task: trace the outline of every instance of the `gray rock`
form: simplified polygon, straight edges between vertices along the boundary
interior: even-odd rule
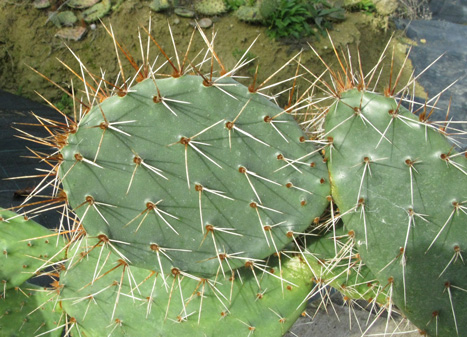
[[[398,0],[373,0],[377,13],[384,16],[393,14],[396,10],[398,7]]]

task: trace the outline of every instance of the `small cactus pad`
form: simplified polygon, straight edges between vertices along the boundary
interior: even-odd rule
[[[33,276],[44,267],[60,260],[64,254],[62,253],[64,245],[64,241],[53,232],[33,221],[27,219],[21,215],[0,208],[0,249],[2,253],[0,256],[0,280],[1,284],[0,291],[18,286]]]
[[[55,298],[45,289],[32,284],[25,283],[20,286],[6,291],[0,298],[0,335],[7,337],[27,337],[38,336],[42,334],[49,337],[57,337],[62,336],[63,327],[60,327],[61,312],[60,308],[56,303]]]
[[[60,300],[65,311],[72,317],[81,333],[89,337],[106,336],[190,336],[198,337],[211,336],[282,336],[300,315],[306,303],[304,299],[311,288],[311,272],[298,258],[284,261],[279,268],[278,259],[272,258],[267,266],[250,262],[249,267],[238,269],[225,277],[211,278],[198,278],[174,268],[167,275],[141,268],[129,266],[107,246],[96,243],[96,240],[88,239],[88,247],[82,246],[79,252],[70,252],[71,259],[67,267],[67,271],[60,280],[61,290]]]
[[[290,233],[304,231],[325,209],[330,191],[326,166],[312,145],[306,143],[302,132],[292,117],[260,94],[248,92],[248,88],[229,78],[214,80],[209,84],[200,76],[186,75],[180,77],[157,80],[147,79],[135,85],[122,97],[116,95],[96,104],[80,122],[77,132],[69,135],[66,146],[61,149],[63,160],[60,169],[60,174],[69,203],[78,215],[88,234],[111,244],[132,265],[168,273],[173,266],[190,273],[211,275],[244,265],[245,259],[262,259],[280,250],[292,240]]]
[[[329,143],[326,153],[332,184],[333,196],[341,212],[346,214],[343,219],[348,230],[354,231],[359,251],[365,264],[371,269],[388,292],[393,294],[393,301],[413,323],[430,336],[463,336],[467,330],[467,271],[463,255],[467,245],[467,184],[466,173],[467,163],[464,153],[457,153],[443,135],[445,131],[426,121],[424,112],[418,118],[392,98],[353,89],[343,93],[336,103],[331,106],[326,117],[325,134]]]

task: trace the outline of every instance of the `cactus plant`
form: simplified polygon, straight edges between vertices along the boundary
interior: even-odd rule
[[[465,160],[453,150],[440,133],[421,116],[421,122],[392,98],[395,86],[386,91],[386,97],[367,92],[367,82],[356,83],[346,67],[341,77],[331,70],[337,89],[325,83],[335,101],[309,123],[323,123],[323,128],[310,140],[294,122],[292,114],[315,106],[305,98],[308,90],[294,102],[295,82],[301,61],[291,58],[298,63],[287,106],[281,109],[265,91],[267,81],[247,87],[231,78],[245,62],[240,61],[232,71],[226,71],[210,40],[201,32],[211,57],[196,65],[188,60],[188,50],[181,63],[177,52],[171,59],[150,34],[172,71],[160,77],[146,58],[139,66],[113,36],[116,48],[120,48],[137,72],[128,79],[119,62],[121,83],[112,84],[92,74],[80,61],[84,100],[72,95],[82,108],[76,121],[65,115],[66,123],[40,120],[55,130],[47,140],[54,153],[41,159],[54,164],[50,174],[54,187],[53,203],[66,202],[68,243],[46,253],[63,260],[51,274],[60,276],[44,291],[60,305],[46,308],[53,313],[52,318],[37,318],[50,330],[35,335],[59,333],[63,327],[68,335],[113,336],[156,334],[171,336],[186,335],[279,336],[284,334],[302,311],[307,299],[329,285],[339,290],[347,301],[364,299],[391,311],[394,303],[425,333],[435,336],[460,335],[465,327],[464,291],[465,269],[462,253],[465,236]],[[26,221],[35,230],[5,241],[13,246],[24,240],[54,235]],[[2,305],[19,307],[21,299],[5,287],[2,294],[7,300]],[[14,321],[0,320],[1,329],[22,334],[16,315]],[[433,299],[426,299],[426,288],[416,280],[422,272],[430,277],[426,285]],[[5,264],[9,277],[18,269]],[[22,218],[7,212],[10,223]],[[23,277],[11,286],[22,288]],[[201,69],[206,62],[212,63],[206,73]],[[214,65],[219,67],[219,75],[214,77]],[[325,157],[320,156],[325,143]],[[396,179],[402,187],[393,185]],[[336,215],[345,223],[342,227]]]
[[[360,254],[363,260],[380,282],[392,295],[393,301],[406,316],[425,333],[431,336],[460,336],[467,328],[465,316],[467,268],[463,262],[462,251],[467,244],[467,231],[465,226],[467,215],[465,204],[467,195],[466,164],[465,153],[457,153],[445,136],[447,131],[445,125],[438,126],[426,120],[429,113],[426,109],[417,116],[408,110],[392,97],[397,85],[389,86],[384,95],[372,93],[367,88],[367,84],[363,81],[355,84],[340,82],[335,101],[328,109],[323,137],[328,143],[326,157],[332,183],[333,197],[342,212],[346,228],[354,232]]]
[[[0,274],[1,286],[4,290],[20,286],[24,282],[34,276],[40,271],[46,267],[64,258],[64,249],[65,245],[62,237],[55,238],[56,234],[24,216],[0,208],[0,248],[2,252],[0,263]]]
[[[91,83],[83,79],[83,83],[97,100],[89,98],[88,104],[81,102],[84,112],[79,120],[71,121],[51,138],[57,152],[46,161],[57,162],[50,175],[59,178],[60,185],[54,200],[65,201],[70,217],[75,219],[70,230],[73,234],[67,247],[67,263],[54,290],[59,292],[61,304],[77,328],[92,334],[103,332],[77,310],[89,295],[78,290],[90,287],[96,295],[109,286],[104,264],[112,271],[120,267],[129,274],[128,285],[117,279],[116,298],[127,296],[141,280],[142,275],[157,274],[158,286],[164,284],[158,305],[166,308],[177,295],[165,288],[171,277],[180,289],[186,287],[190,293],[200,280],[208,280],[207,299],[200,298],[192,303],[203,304],[207,317],[223,308],[238,318],[224,318],[228,325],[250,327],[242,323],[248,320],[257,322],[258,334],[284,334],[300,313],[311,286],[310,270],[298,259],[289,260],[282,250],[319,218],[327,206],[330,189],[326,167],[318,151],[306,141],[306,137],[289,112],[294,109],[281,109],[261,90],[265,83],[247,87],[231,79],[232,72],[226,72],[211,44],[203,34],[214,61],[220,65],[220,77],[213,77],[213,71],[204,75],[200,66],[187,61],[188,50],[182,63],[174,63],[167,57],[172,69],[171,78],[158,78],[147,60],[129,83],[122,70],[123,83],[110,93],[91,73]],[[290,286],[298,288],[290,297],[293,305],[272,303],[277,296],[265,296],[270,292],[286,295]],[[242,301],[253,301],[259,292],[265,299],[245,313]],[[202,327],[206,332],[216,328],[211,318]],[[106,310],[105,328],[115,316]],[[145,329],[143,324],[136,324],[134,328],[139,334]],[[282,329],[273,328],[272,321],[281,323]],[[198,320],[186,316],[190,326]],[[93,252],[88,256],[87,251],[76,253],[83,247]],[[235,297],[224,303],[230,291]],[[227,280],[233,275],[239,279],[232,283]],[[83,275],[77,283],[76,273]],[[87,260],[97,261],[91,266]],[[100,315],[91,315],[98,321]],[[157,315],[156,320],[166,319]],[[186,299],[187,292],[180,295]]]
[[[186,74],[178,77],[157,80],[149,78],[131,87],[122,97],[115,95],[95,105],[79,123],[62,148],[58,173],[68,200],[89,235],[113,242],[116,251],[133,265],[155,270],[167,274],[172,266],[197,275],[210,275],[241,266],[246,259],[262,259],[280,250],[293,239],[286,235],[290,231],[303,232],[313,220],[321,215],[327,204],[326,196],[330,193],[326,168],[319,155],[313,148],[302,143],[304,135],[291,116],[259,94],[249,92],[248,88],[228,78],[206,78]],[[301,158],[300,163],[290,164]]]
[[[60,308],[53,297],[42,288],[32,284],[25,283],[4,292],[0,298],[0,334],[3,336],[38,336],[44,334],[51,337],[60,337],[64,323],[64,317]]]
[[[228,336],[247,335],[253,331],[255,336],[273,336],[285,333],[298,316],[302,313],[305,303],[303,299],[307,294],[311,285],[310,270],[296,258],[279,265],[279,259],[271,259],[268,266],[269,270],[262,272],[249,267],[242,268],[223,277],[200,278],[191,276],[176,268],[166,275],[153,271],[128,265],[108,247],[96,239],[87,241],[87,246],[78,247],[78,251],[70,251],[71,258],[67,265],[68,271],[60,280],[60,299],[65,311],[74,318],[81,332],[91,336],[102,336],[110,333],[114,336],[141,335],[146,331],[159,335]]]

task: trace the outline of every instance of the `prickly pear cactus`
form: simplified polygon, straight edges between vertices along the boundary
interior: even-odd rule
[[[311,287],[311,271],[297,258],[290,259],[280,265],[278,259],[272,258],[267,268],[263,270],[252,261],[249,266],[223,276],[207,278],[193,277],[176,268],[172,269],[167,276],[155,271],[130,266],[111,250],[110,246],[101,243],[97,240],[89,239],[87,245],[70,252],[71,258],[67,266],[68,270],[60,280],[60,300],[66,312],[73,317],[79,331],[89,336],[141,336],[145,334],[173,336],[236,336],[240,335],[269,336],[282,336],[302,312],[307,301],[303,301]]]
[[[109,85],[100,80],[80,63],[85,74],[80,79],[87,94],[82,100],[72,95],[80,106],[80,115],[73,120],[66,116],[67,123],[45,122],[57,126],[46,144],[52,140],[53,154],[44,159],[56,163],[50,173],[54,187],[53,203],[63,202],[66,216],[59,227],[67,227],[66,264],[53,272],[60,275],[51,294],[60,293],[58,302],[64,310],[68,331],[89,336],[116,335],[145,335],[159,325],[158,334],[170,336],[185,335],[251,335],[278,336],[284,334],[301,313],[312,285],[311,270],[302,258],[294,257],[294,244],[312,223],[317,223],[327,206],[330,189],[327,169],[322,157],[297,124],[292,113],[307,107],[305,95],[294,103],[295,81],[285,111],[275,103],[276,96],[269,96],[265,82],[247,87],[230,77],[245,64],[242,60],[229,73],[224,67],[207,37],[200,31],[210,53],[211,72],[202,74],[203,62],[193,66],[186,51],[182,66],[176,54],[176,66],[151,35],[147,43],[153,41],[174,71],[162,76],[151,68],[148,59],[140,67],[112,35],[116,48],[120,48],[136,70],[134,77],[127,80],[122,68],[119,76],[125,83]]]
[[[0,335],[9,337],[18,336],[39,336],[45,334],[46,336],[55,337],[62,336],[62,331],[64,327],[63,315],[59,305],[58,306],[55,298],[42,288],[32,284],[25,283],[15,288],[8,290],[0,296]]]
[[[249,92],[246,87],[228,78],[218,79],[207,85],[201,76],[187,75],[181,77],[156,80],[148,79],[136,85],[123,98],[116,95],[96,104],[80,122],[77,131],[69,135],[66,146],[61,149],[63,159],[59,173],[71,207],[75,210],[88,234],[112,244],[122,257],[133,265],[168,273],[173,266],[190,273],[211,275],[241,266],[245,263],[245,259],[261,259],[275,253],[291,241],[290,232],[303,232],[325,209],[329,192],[326,167],[312,146],[303,143],[305,138],[293,118],[261,95]]]
[[[63,310],[68,334],[95,336],[189,335],[198,336],[282,336],[298,316],[308,298],[330,285],[342,293],[345,300],[364,299],[390,311],[394,302],[425,333],[436,336],[461,335],[466,323],[466,270],[463,257],[466,234],[465,159],[450,148],[444,137],[421,117],[421,122],[392,99],[363,91],[351,90],[338,75],[335,79],[337,102],[310,122],[310,128],[326,114],[325,131],[309,140],[295,122],[293,112],[315,115],[311,98],[304,98],[313,85],[294,103],[295,81],[285,111],[260,89],[267,81],[247,87],[229,77],[246,63],[242,61],[230,72],[226,71],[208,38],[201,32],[208,49],[204,61],[194,67],[186,53],[181,67],[179,57],[169,58],[152,36],[147,39],[154,42],[174,71],[162,76],[151,68],[142,44],[143,64],[139,65],[114,38],[115,48],[121,49],[137,73],[129,79],[118,61],[124,84],[105,82],[80,63],[82,76],[74,72],[83,83],[87,98],[72,97],[80,104],[80,117],[63,123],[40,119],[42,124],[50,124],[54,132],[44,144],[54,140],[52,155],[43,160],[58,162],[50,172],[54,185],[60,183],[53,200],[66,202],[69,241],[66,247],[66,265],[52,272],[60,275],[49,292]],[[210,61],[212,70],[207,75],[197,68]],[[337,227],[339,216],[344,220],[345,228]],[[325,150],[327,168],[320,153]],[[215,63],[221,67],[216,79]],[[344,78],[351,83],[355,74]]]
[[[45,267],[64,258],[64,248],[65,244],[63,238],[59,237],[53,232],[24,216],[0,208],[0,249],[2,253],[0,256],[0,279],[1,285],[0,290],[8,289],[19,286],[24,282],[37,274]]]
[[[413,323],[430,336],[459,336],[467,332],[467,267],[464,262],[463,252],[467,244],[467,215],[465,203],[467,198],[466,160],[463,153],[457,153],[436,126],[425,121],[424,113],[419,118],[403,107],[392,98],[353,89],[342,93],[339,99],[330,107],[326,117],[325,136],[329,144],[326,153],[334,198],[344,216],[344,221],[348,230],[354,231],[359,251],[364,261],[388,292],[392,294],[394,302]]]

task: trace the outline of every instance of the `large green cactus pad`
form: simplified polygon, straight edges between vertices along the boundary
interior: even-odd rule
[[[64,241],[62,237],[57,238],[56,234],[32,220],[27,219],[21,215],[0,208],[0,249],[2,253],[0,256],[0,282],[2,282],[0,290],[12,288],[20,285],[27,280],[35,275],[39,268],[44,267],[62,259],[64,255]]]
[[[464,263],[463,251],[467,245],[467,214],[465,205],[467,197],[466,161],[463,154],[457,154],[441,132],[402,107],[394,99],[366,92],[352,90],[342,94],[341,98],[330,108],[326,118],[326,136],[331,145],[327,150],[327,157],[332,183],[333,196],[342,213],[348,213],[343,219],[347,228],[354,231],[362,258],[389,293],[393,293],[393,300],[414,324],[432,336],[459,336],[467,332],[467,267]]]
[[[61,291],[60,300],[64,309],[73,319],[80,331],[89,337],[110,335],[114,337],[123,336],[222,336],[282,336],[289,328],[301,313],[306,303],[304,299],[311,288],[311,271],[297,258],[282,262],[281,269],[277,259],[272,258],[269,265],[261,268],[264,272],[256,267],[239,269],[228,276],[208,279],[189,276],[178,270],[173,269],[169,276],[142,268],[128,266],[106,246],[91,246],[97,240],[87,240],[89,246],[85,247],[84,242],[78,253],[71,251],[68,269],[60,279]]]
[[[60,168],[60,175],[71,206],[76,212],[89,235],[111,242],[117,251],[133,265],[168,273],[172,265],[186,272],[208,275],[242,266],[245,258],[261,259],[281,249],[291,240],[290,232],[303,232],[315,218],[320,216],[327,204],[326,196],[330,193],[326,167],[312,146],[307,144],[301,130],[291,116],[260,94],[250,93],[246,87],[229,78],[216,81],[214,85],[206,86],[201,76],[186,75],[181,77],[156,80],[148,79],[136,85],[122,98],[116,95],[96,104],[81,121],[77,132],[69,136],[67,145],[62,150],[63,162]]]
[[[55,298],[47,290],[32,284],[25,283],[18,287],[7,291],[0,299],[0,335],[7,337],[25,337],[36,336],[43,334],[49,337],[61,336],[63,327],[60,327],[60,320],[64,319],[61,315],[61,309],[56,304]]]

